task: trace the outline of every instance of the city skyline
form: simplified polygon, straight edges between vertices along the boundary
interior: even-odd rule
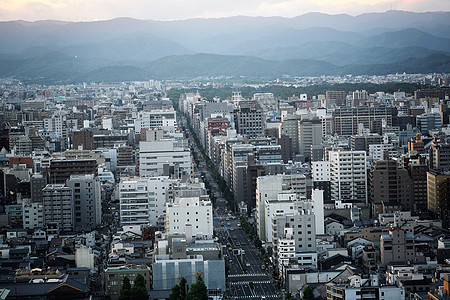
[[[377,0],[373,1],[363,0],[341,0],[337,1],[325,0],[318,0],[305,2],[297,0],[271,0],[267,1],[249,0],[244,3],[232,2],[222,0],[213,2],[200,0],[186,2],[178,0],[170,0],[163,3],[159,2],[142,0],[121,1],[117,0],[112,1],[102,0],[89,1],[85,0],[72,1],[48,0],[33,1],[29,0],[21,0],[17,1],[8,0],[0,2],[0,21],[22,20],[27,21],[50,20],[73,21],[94,21],[105,20],[122,17],[168,21],[195,18],[216,18],[236,16],[268,17],[277,16],[289,18],[312,12],[319,12],[333,15],[340,14],[358,15],[363,13],[382,12],[390,10],[401,10],[415,12],[450,11],[450,0]]]

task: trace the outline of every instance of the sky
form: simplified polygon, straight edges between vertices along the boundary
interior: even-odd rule
[[[212,18],[242,15],[249,16],[275,16],[292,17],[311,12],[320,12],[332,14],[344,13],[354,15],[370,12],[383,12],[391,9],[417,12],[434,11],[450,11],[450,0],[262,0],[133,0],[0,0],[0,21],[19,20],[33,21],[40,20],[89,21],[104,20],[120,17],[130,17],[140,19],[165,20],[175,20],[193,18]]]

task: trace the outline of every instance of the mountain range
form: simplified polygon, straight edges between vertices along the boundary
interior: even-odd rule
[[[159,21],[124,18],[91,22],[38,21],[34,22],[16,21],[0,22],[0,76],[54,82],[143,80],[151,77],[157,79],[182,78],[223,75],[257,77],[334,75],[349,74],[384,74],[400,72],[416,73],[441,72],[450,72],[450,12],[438,12],[416,13],[401,11],[389,11],[382,13],[363,14],[358,16],[311,13],[292,18],[272,17],[235,17],[211,19],[193,19],[174,21]]]

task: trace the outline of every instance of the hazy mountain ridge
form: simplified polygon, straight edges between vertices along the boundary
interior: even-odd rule
[[[421,72],[450,72],[446,60],[450,51],[450,12],[415,13],[400,11],[389,11],[384,13],[373,13],[356,16],[310,13],[293,18],[273,17],[238,17],[207,19],[192,19],[176,21],[158,21],[123,18],[92,22],[69,22],[48,20],[33,22],[18,21],[0,22],[0,75],[67,80],[77,80],[83,76],[108,80],[126,78],[151,76],[172,77],[220,75],[265,76],[300,73],[306,75],[349,73],[364,71],[373,74],[395,69],[390,67],[410,59],[421,63],[407,68]],[[435,58],[427,65],[425,58],[431,56]],[[182,66],[191,70],[181,70]]]
[[[208,54],[180,55],[165,57],[150,63],[138,62],[127,62],[123,61],[111,64],[98,65],[91,59],[82,59],[66,56],[60,53],[52,53],[34,58],[20,59],[4,59],[0,57],[0,76],[5,77],[12,76],[33,81],[59,83],[64,83],[90,81],[104,81],[111,82],[115,81],[144,80],[148,78],[171,79],[183,79],[204,76],[220,76],[224,75],[254,77],[279,77],[283,75],[298,76],[341,75],[351,74],[356,75],[369,74],[380,75],[400,72],[415,73],[424,72],[428,73],[433,72],[442,73],[450,69],[450,56],[437,54],[423,58],[411,58],[389,64],[378,64],[364,65],[356,64],[341,66],[317,60],[294,59],[277,61],[267,60],[249,56],[239,56]]]

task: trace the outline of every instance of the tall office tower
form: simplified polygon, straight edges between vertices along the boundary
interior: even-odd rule
[[[326,93],[326,99],[335,100],[336,104],[336,106],[345,106],[346,102],[346,95],[347,95],[346,91],[339,91],[331,90],[327,90]]]
[[[149,142],[144,142],[142,140],[139,144],[139,170],[140,176],[160,176],[173,174],[178,177],[184,174],[190,174],[192,170],[192,161],[189,148],[182,145],[173,140],[159,140],[161,141]]]
[[[428,210],[434,213],[436,217],[440,219],[443,223],[444,228],[450,224],[450,171],[444,171],[430,170],[427,174],[427,192]]]
[[[336,202],[349,203],[359,202],[360,203],[367,203],[367,183],[366,160],[366,155],[365,151],[330,151],[329,154],[331,186],[331,194],[332,200]]]
[[[47,177],[40,174],[33,174],[31,178],[30,179],[31,200],[31,202],[36,203],[42,203],[43,201],[43,191],[42,193],[43,188],[47,185]]]
[[[299,153],[309,160],[311,157],[311,145],[320,145],[322,142],[322,123],[320,119],[316,119],[310,120],[305,119],[300,121],[298,125],[299,127],[298,131],[299,137],[298,136],[299,146]]]
[[[235,123],[237,132],[242,135],[246,137],[260,137],[264,135],[264,116],[263,111],[257,102],[258,101],[240,101],[238,105],[238,109],[235,113]]]
[[[171,234],[179,233],[180,234],[186,234],[186,237],[192,239],[192,237],[201,236],[208,239],[211,239],[213,235],[213,207],[211,201],[207,200],[202,200],[198,197],[190,197],[186,198],[178,198],[172,203],[166,203],[166,233]]]
[[[410,177],[413,183],[413,187],[414,211],[427,211],[427,172],[429,169],[425,158],[421,156],[417,156],[414,158],[407,156],[402,156],[402,168],[407,170]]]
[[[370,184],[370,200],[372,207],[372,213],[374,217],[381,213],[390,213],[389,207],[400,207],[402,211],[409,211],[413,210],[413,202],[414,198],[413,189],[413,181],[408,175],[408,171],[404,169],[398,169],[396,161],[390,160],[388,154],[385,152],[382,160],[374,161],[371,169],[369,178]]]
[[[299,128],[300,116],[296,115],[288,115],[282,117],[282,121],[280,129],[281,130],[281,134],[284,135],[288,136],[291,140],[291,151],[292,155],[299,154]]]
[[[58,224],[60,231],[72,231],[74,223],[74,214],[73,199],[72,188],[67,187],[63,184],[48,184],[43,190],[43,201],[44,221],[44,225],[54,222]]]
[[[332,112],[333,126],[333,133],[337,134],[341,136],[350,136],[358,134],[358,128],[359,124],[363,124],[364,128],[370,129],[370,125],[371,121],[376,120],[380,120],[385,122],[386,126],[392,126],[392,117],[397,114],[396,108],[386,107],[379,107],[359,106],[357,107],[341,107],[337,108]]]
[[[355,107],[359,106],[365,102],[369,99],[367,91],[363,90],[357,90],[352,93],[352,106]]]
[[[242,201],[248,204],[247,193],[247,175],[248,155],[253,153],[254,149],[254,146],[250,144],[236,144],[231,147],[231,157],[230,188],[233,193],[235,199],[240,202]]]
[[[66,182],[66,186],[71,188],[73,193],[74,219],[74,230],[83,231],[91,231],[102,224],[101,188],[99,179],[92,174],[86,175],[71,175],[69,179]]]

